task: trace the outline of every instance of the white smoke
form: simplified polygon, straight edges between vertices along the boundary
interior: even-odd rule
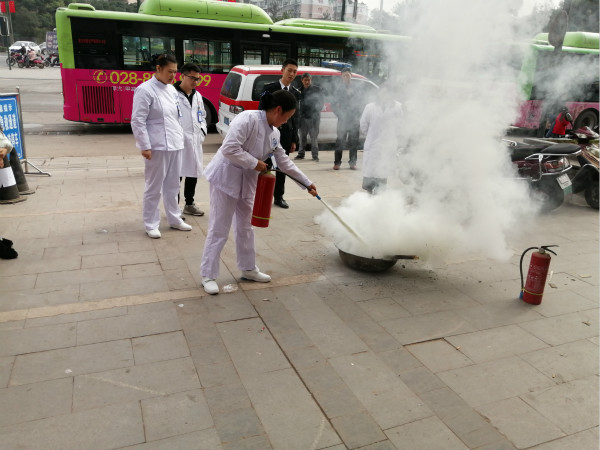
[[[336,211],[369,243],[366,249],[328,212],[324,212],[316,219],[327,232],[336,237],[338,246],[354,254],[379,257],[384,255],[413,254],[425,259],[444,259],[474,253],[500,260],[511,256],[506,237],[531,208],[526,185],[515,180],[508,154],[500,140],[517,114],[518,105],[509,45],[522,37],[515,36],[512,25],[522,2],[507,0],[421,0],[411,29],[399,32],[413,38],[403,49],[393,48],[386,57],[394,68],[387,85],[395,86],[397,98],[403,105],[404,117],[396,123],[404,135],[397,152],[393,145],[384,150],[391,161],[387,189],[374,197],[364,192],[356,192],[342,202]]]

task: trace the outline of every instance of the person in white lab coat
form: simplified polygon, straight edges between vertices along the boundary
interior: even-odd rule
[[[197,216],[203,216],[204,212],[195,205],[194,198],[197,181],[202,175],[203,167],[203,153],[202,144],[207,134],[206,114],[201,94],[195,89],[201,79],[199,66],[192,63],[185,63],[180,70],[182,75],[181,81],[176,82],[174,86],[178,93],[182,112],[181,122],[184,133],[184,148],[183,152],[180,177],[185,177],[184,186],[184,192],[185,206],[182,213]]]
[[[363,181],[362,188],[372,194],[385,187],[390,172],[394,165],[394,160],[401,144],[402,134],[402,122],[403,111],[401,103],[393,99],[393,93],[384,86],[379,89],[377,101],[367,104],[361,116],[360,123],[360,132],[366,135],[363,156]]]
[[[184,134],[180,121],[182,114],[178,93],[172,85],[177,71],[177,61],[172,54],[162,54],[156,60],[156,72],[153,77],[137,87],[134,92],[133,107],[131,125],[137,147],[145,159],[145,187],[143,199],[143,218],[146,232],[150,238],[160,238],[160,213],[159,204],[162,191],[165,211],[170,228],[189,231],[193,228],[182,220],[177,198],[179,192],[182,151],[184,147]]]
[[[240,113],[232,123],[222,145],[205,170],[205,176],[210,185],[210,213],[208,230],[204,248],[200,270],[204,290],[211,295],[220,292],[216,280],[219,274],[220,254],[226,242],[233,219],[235,218],[235,232],[237,263],[244,279],[261,282],[269,282],[272,277],[260,271],[256,264],[256,259],[253,229],[251,225],[251,218],[258,175],[268,167],[264,161],[269,155],[273,155],[279,169],[289,174],[305,186],[313,197],[317,195],[316,187],[296,166],[286,154],[280,143],[280,134],[277,128],[286,123],[295,112],[297,105],[296,97],[288,91],[280,90],[273,93],[266,93],[263,99],[266,110],[250,110]]]

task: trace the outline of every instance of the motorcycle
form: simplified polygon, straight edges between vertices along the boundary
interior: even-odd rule
[[[23,60],[18,62],[17,64],[19,68],[30,68],[37,67],[43,69],[44,67],[44,62],[39,55],[37,55],[33,58],[28,59],[26,63],[24,58]]]
[[[8,66],[13,66],[18,64],[18,62],[22,62],[24,58],[23,57],[20,52],[17,52],[11,51],[9,56],[7,57],[6,62]]]
[[[535,196],[541,200],[541,211],[548,212],[557,208],[572,196],[572,184],[568,173],[572,170],[572,166],[567,157],[581,155],[581,150],[578,145],[567,143],[555,144],[551,142],[545,142],[530,144],[503,139],[507,146],[512,163],[516,170],[518,179],[528,182],[531,189]]]
[[[52,53],[47,56],[44,61],[44,65],[47,67],[52,67],[59,66],[60,64],[57,53]]]
[[[566,137],[570,138],[576,141],[582,153],[576,156],[579,166],[574,166],[574,170],[571,173],[571,180],[574,193],[584,192],[584,196],[586,201],[589,206],[595,209],[599,209],[599,148],[597,143],[592,143],[593,140],[598,140],[599,135],[588,127],[583,127],[576,130],[567,130]]]

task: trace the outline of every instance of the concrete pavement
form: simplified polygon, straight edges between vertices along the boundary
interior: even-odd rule
[[[143,163],[128,132],[110,130],[100,134],[52,134],[53,113],[29,110],[26,116],[28,157],[53,177],[27,175],[29,186],[37,191],[22,203],[0,206],[0,234],[13,240],[19,259],[0,262],[0,449],[218,449],[598,449],[598,283],[598,212],[587,207],[581,198],[516,230],[509,240],[515,255],[504,264],[477,256],[431,266],[419,261],[404,262],[381,274],[355,272],[342,264],[333,243],[313,221],[323,205],[289,183],[286,196],[290,210],[274,209],[270,228],[256,230],[259,266],[273,276],[273,283],[261,284],[239,281],[232,240],[222,253],[220,285],[229,292],[207,297],[201,289],[198,271],[208,217],[186,217],[194,229],[188,233],[161,227],[163,238],[151,241],[144,233],[141,218]],[[553,273],[541,306],[530,306],[516,299],[520,287],[518,259],[523,248],[543,244],[561,245],[551,264]],[[317,185],[323,198],[334,206],[361,186],[361,172],[332,170],[333,152],[322,152],[320,164],[302,160],[299,165]],[[199,181],[196,204],[208,210],[207,184]]]

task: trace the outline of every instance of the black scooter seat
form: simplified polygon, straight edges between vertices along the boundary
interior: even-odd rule
[[[517,146],[510,148],[511,161],[516,161],[523,160],[532,155],[537,154],[556,154],[569,155],[575,153],[580,150],[578,145],[567,143],[559,143],[561,144],[547,145],[549,146],[541,145],[518,144]]]
[[[570,143],[559,143],[550,146],[543,149],[541,153],[562,154],[566,155],[575,153],[581,149],[578,145]]]

